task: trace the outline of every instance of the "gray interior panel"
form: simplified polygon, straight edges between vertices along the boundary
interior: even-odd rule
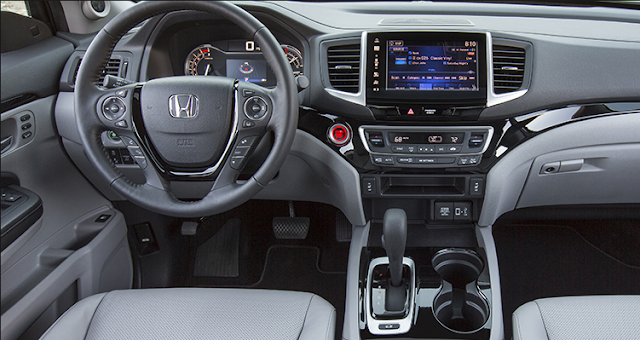
[[[290,154],[281,168],[277,177],[273,180],[259,193],[254,197],[260,199],[273,199],[321,202],[331,204],[341,209],[352,224],[361,226],[366,223],[362,206],[359,175],[355,169],[347,161],[311,135],[298,129]]]
[[[2,114],[3,123],[6,117],[12,117],[14,113],[27,110],[32,112],[39,128],[34,133],[33,141],[19,149],[2,154],[1,171],[15,174],[19,177],[21,186],[35,192],[40,196],[43,202],[43,224],[40,231],[32,241],[31,246],[42,243],[62,227],[70,223],[87,212],[102,206],[110,207],[111,203],[98,193],[92,185],[82,176],[71,162],[63,150],[56,132],[52,113],[56,96],[51,96],[33,102]],[[22,257],[31,250],[27,249],[18,252],[15,256]]]
[[[576,148],[540,155],[534,162],[516,208],[551,205],[576,204],[640,203],[640,182],[637,178],[638,168],[640,161],[640,143],[630,143]],[[560,162],[560,166],[557,172],[546,173],[545,165]]]
[[[39,97],[45,97],[57,93],[59,76],[68,58],[73,51],[73,45],[69,42],[57,37],[51,37],[41,42],[12,52],[2,53],[1,58],[2,71],[1,76],[1,96],[3,101],[10,98],[23,94],[33,94]],[[40,81],[34,82],[24,81],[24,79],[37,79]]]
[[[623,144],[640,143],[640,135],[637,130],[640,125],[640,113],[629,113],[620,115],[604,116],[575,122],[546,131],[516,147],[503,156],[488,173],[484,204],[479,222],[480,227],[492,225],[499,216],[518,207],[522,207],[545,202],[544,205],[585,203],[590,202],[607,203],[638,202],[637,190],[628,192],[626,187],[638,186],[636,173],[638,156],[626,154],[626,150],[632,151]],[[557,160],[589,159],[589,155],[599,155],[606,149],[597,150],[588,148],[599,145],[605,148],[618,149],[614,158],[602,161],[595,156],[596,160],[588,161],[584,171],[562,173],[558,174],[570,180],[565,182],[555,181],[552,176],[544,177],[552,179],[546,183],[538,181],[538,184],[546,185],[557,184],[551,193],[534,189],[522,197],[525,183],[530,173],[538,175],[545,162],[554,158],[543,158],[533,167],[534,161],[545,155],[567,149],[567,159],[562,158]],[[601,195],[592,199],[568,200],[576,186],[589,184],[583,180],[599,179],[598,172],[614,172],[622,177],[614,180],[609,177],[606,182],[614,186],[605,192],[615,193],[617,189],[623,192],[622,196],[614,195]],[[560,195],[552,195],[563,191],[567,192]],[[637,145],[630,148],[637,150]]]
[[[491,227],[476,227],[476,234],[478,241],[480,247],[484,248],[487,256],[487,266],[489,271],[491,288],[491,301],[490,305],[494,306],[491,311],[491,333],[490,340],[500,340],[504,339],[504,326],[500,283],[499,271],[496,248],[493,237]]]
[[[111,205],[79,172],[64,152],[54,124],[54,108],[56,96],[50,96],[2,113],[3,126],[27,111],[31,116],[30,121],[38,123],[29,143],[16,145],[2,154],[1,171],[15,174],[20,179],[20,185],[36,193],[42,200],[43,216],[1,253],[2,288],[2,338],[14,339],[28,329],[24,336],[31,334],[34,338],[77,299],[93,294],[102,289],[126,288],[131,286],[132,265],[126,238],[126,225],[122,216],[111,210]],[[94,225],[95,216],[107,211],[111,212],[111,222]]]
[[[360,274],[360,257],[362,248],[367,246],[370,226],[368,222],[365,226],[354,226],[350,245],[348,263],[345,308],[345,316],[342,334],[342,338],[346,340],[356,340],[360,339],[360,327],[364,322],[358,319],[363,306],[359,276]]]
[[[60,315],[53,315],[48,319],[39,318],[40,314],[59,298],[71,286],[78,300],[97,293],[117,289],[131,288],[133,271],[130,252],[127,241],[127,230],[123,215],[119,212],[103,207],[88,214],[65,226],[40,245],[14,262],[3,263],[1,291],[2,307],[2,333],[4,339],[14,340],[36,321],[44,323],[43,328],[47,328]],[[110,215],[105,221],[99,220],[100,215]]]

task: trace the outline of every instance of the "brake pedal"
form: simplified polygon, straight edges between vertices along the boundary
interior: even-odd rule
[[[272,221],[273,230],[274,234],[277,239],[305,239],[308,233],[310,222],[310,218],[306,217],[296,217],[293,206],[293,202],[289,201],[289,211],[290,217],[274,217]]]

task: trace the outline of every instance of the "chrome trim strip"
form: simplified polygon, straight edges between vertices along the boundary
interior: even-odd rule
[[[367,32],[363,31],[361,36],[361,40],[360,67],[359,89],[357,93],[351,93],[337,90],[329,88],[324,88],[328,93],[333,96],[362,106],[366,106],[366,79],[365,75],[366,63],[366,52]]]
[[[409,311],[405,317],[401,319],[390,319],[378,320],[372,317],[371,290],[372,292],[371,279],[372,273],[375,266],[389,263],[388,257],[380,257],[374,259],[370,262],[367,277],[367,282],[365,294],[365,308],[367,328],[372,335],[390,335],[407,333],[413,325],[415,309],[416,287],[416,278],[415,263],[411,258],[403,257],[403,264],[409,266],[411,273],[411,279],[409,291]],[[391,323],[397,323],[401,326],[397,329],[379,329],[380,324],[388,324]]]
[[[491,34],[492,33],[488,32],[486,33],[487,37],[486,48],[487,54],[486,58],[487,62],[487,102],[486,106],[489,107],[493,106],[513,100],[523,96],[523,95],[527,93],[528,89],[518,90],[518,91],[501,94],[495,94],[494,89],[493,55],[493,43]],[[527,71],[525,68],[525,72]]]

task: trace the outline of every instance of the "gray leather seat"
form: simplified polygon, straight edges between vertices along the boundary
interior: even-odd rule
[[[327,340],[334,338],[336,313],[334,307],[319,296],[310,293],[283,291],[246,289],[170,288],[164,289],[130,290],[116,291],[95,295],[79,301],[57,320],[41,338],[46,340],[57,339],[134,339],[138,340],[177,339],[317,339]]]
[[[542,339],[546,340],[571,339],[581,340],[596,339],[640,339],[640,296],[577,296],[539,299],[520,306],[513,314],[513,333],[514,340],[525,340]]]

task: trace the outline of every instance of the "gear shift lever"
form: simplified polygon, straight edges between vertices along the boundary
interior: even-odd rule
[[[385,213],[383,221],[383,229],[382,244],[386,251],[389,262],[388,267],[390,279],[387,284],[386,290],[385,307],[386,311],[391,312],[403,312],[405,309],[405,303],[407,295],[407,286],[403,279],[403,263],[407,234],[407,219],[405,211],[401,209],[388,209]]]
[[[397,287],[402,284],[403,264],[403,260],[406,243],[407,233],[407,219],[405,211],[401,209],[389,209],[384,213],[382,243],[389,259],[389,269],[392,286]]]

